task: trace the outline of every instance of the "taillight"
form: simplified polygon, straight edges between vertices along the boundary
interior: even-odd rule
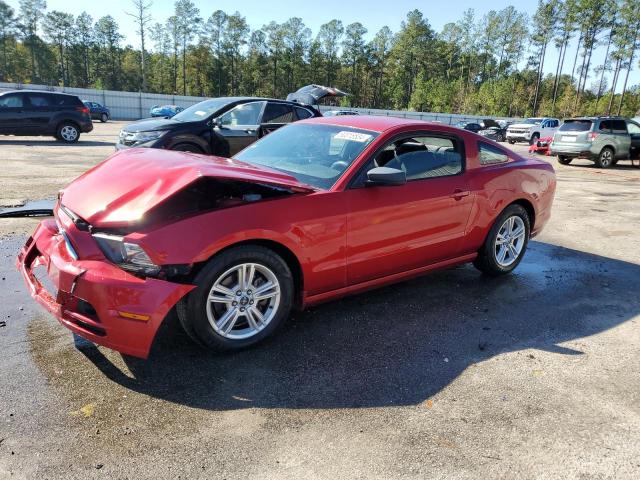
[[[80,107],[79,105],[77,108],[76,106],[76,110],[81,113],[87,115],[89,115],[90,111],[88,107],[84,106]]]
[[[588,136],[589,141],[594,141],[597,137],[599,134],[594,132],[590,132]]]

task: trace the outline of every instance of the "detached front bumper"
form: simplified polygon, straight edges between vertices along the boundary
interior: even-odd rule
[[[128,273],[107,261],[96,259],[86,260],[74,258],[73,245],[68,245],[69,239],[59,232],[55,221],[47,220],[40,223],[18,255],[17,266],[23,276],[32,297],[56,317],[61,324],[77,334],[93,342],[132,356],[147,358],[155,335],[163,320],[176,303],[194,287],[151,278],[140,278]],[[49,290],[42,284],[46,275],[51,286]]]

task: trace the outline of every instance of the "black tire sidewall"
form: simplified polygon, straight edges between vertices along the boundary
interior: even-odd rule
[[[174,151],[179,151],[191,153],[202,154],[203,152],[201,148],[193,144],[189,143],[179,143],[170,148]]]
[[[572,162],[572,158],[564,156],[558,156],[558,161],[559,163],[564,165],[568,165]]]
[[[529,145],[533,145],[537,144],[537,140],[538,142],[540,138],[539,134],[535,133],[534,133],[531,138],[529,143],[531,144]]]
[[[193,282],[197,287],[188,295],[183,313],[187,315],[182,321],[188,324],[186,329],[190,335],[195,335],[200,343],[215,350],[233,350],[245,348],[260,342],[275,332],[289,316],[293,305],[294,293],[293,277],[287,264],[282,258],[270,249],[260,246],[247,245],[232,248],[211,259],[196,276]],[[214,282],[227,270],[240,263],[259,263],[270,269],[277,277],[280,283],[281,297],[277,313],[268,325],[257,334],[247,339],[237,340],[228,339],[218,334],[210,324],[206,312],[206,308],[209,292]]]
[[[530,235],[530,219],[526,210],[521,205],[513,204],[508,207],[498,216],[488,234],[484,244],[479,254],[479,262],[476,262],[476,266],[485,273],[495,276],[507,274],[514,270],[519,264],[524,257],[527,249]],[[524,244],[521,252],[517,260],[509,266],[505,267],[499,264],[495,256],[495,250],[494,245],[497,234],[504,222],[510,217],[515,215],[519,216],[524,222],[526,230]]]
[[[106,123],[108,121],[108,117],[107,114],[102,114],[100,118],[100,120],[102,123]]]

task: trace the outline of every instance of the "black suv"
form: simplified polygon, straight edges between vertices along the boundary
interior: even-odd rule
[[[311,105],[321,98],[332,96],[343,96],[347,94],[337,89],[315,85],[309,85],[288,96],[286,101],[282,100],[250,97],[223,97],[205,100],[186,109],[171,118],[142,120],[128,125],[121,131],[116,146],[118,150],[133,147],[149,147],[216,155],[226,157],[232,156],[266,134],[286,124],[307,118],[323,116],[319,110]]]
[[[0,135],[41,136],[52,135],[60,141],[67,143],[74,143],[78,141],[81,133],[87,133],[93,130],[93,126],[89,110],[77,96],[67,94],[51,92],[22,90],[18,91],[9,91],[0,93]]]

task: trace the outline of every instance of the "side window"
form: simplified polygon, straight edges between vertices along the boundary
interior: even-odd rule
[[[611,121],[605,120],[604,120],[600,122],[599,130],[602,131],[609,132],[611,129]]]
[[[619,134],[625,134],[627,133],[627,129],[626,122],[623,120],[612,120],[611,123],[612,133]]]
[[[48,96],[42,95],[33,94],[29,94],[28,96],[30,103],[32,107],[47,107],[51,105],[50,99]]]
[[[259,118],[264,102],[252,102],[250,103],[242,104],[235,107],[231,110],[227,112],[220,117],[221,124],[224,126],[231,127],[241,125],[259,125]]]
[[[462,153],[460,141],[453,137],[426,134],[397,140],[388,145],[376,156],[375,161],[376,166],[384,166],[405,171],[408,181],[455,175],[462,171]]]
[[[495,164],[504,163],[508,162],[509,158],[507,154],[498,148],[488,144],[479,141],[478,146],[479,155],[478,153],[479,161],[480,165],[490,165]]]
[[[628,128],[628,132],[631,134],[640,134],[640,126],[634,123],[629,122],[627,125]]]
[[[284,104],[273,103],[269,102],[265,110],[261,124],[262,123],[272,123],[276,124],[289,123],[293,121],[293,112],[291,106]]]
[[[295,112],[298,120],[302,120],[313,117],[313,113],[309,110],[305,108],[297,107],[295,107]]]
[[[0,98],[0,108],[4,107],[5,108],[19,108],[23,107],[23,100],[21,95],[6,95],[1,97]]]

